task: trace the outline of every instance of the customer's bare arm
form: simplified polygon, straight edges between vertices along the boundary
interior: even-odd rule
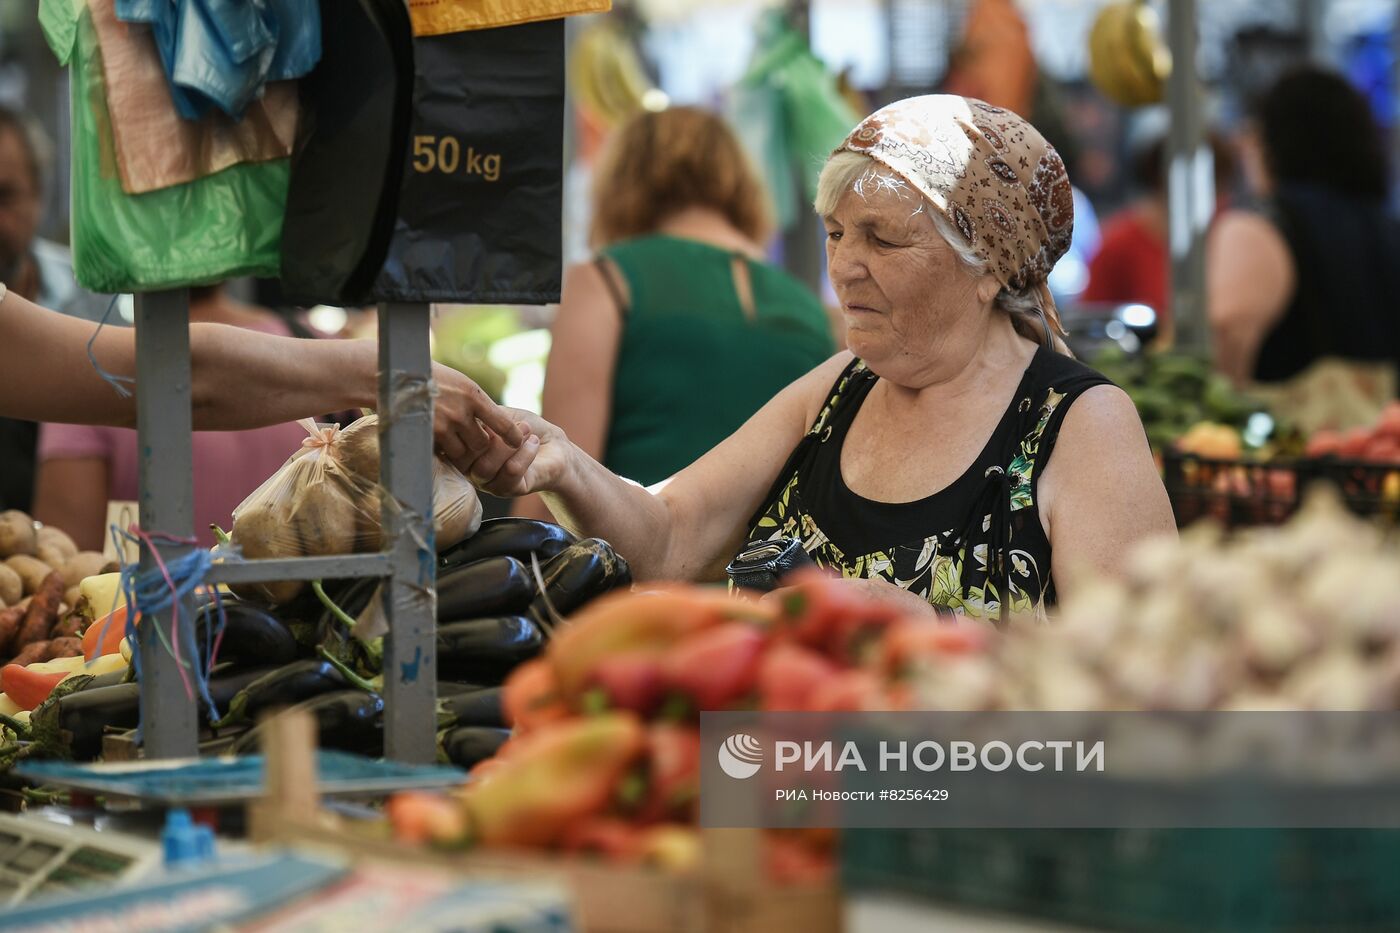
[[[295,339],[216,324],[197,324],[190,326],[191,386],[194,427],[209,430],[238,430],[285,422],[345,409],[377,406],[377,345],[367,341]],[[6,347],[7,364],[0,393],[0,415],[28,420],[130,426],[135,425],[135,398],[122,396],[95,371],[87,352],[96,325],[47,310],[10,292],[0,303],[0,346]],[[434,366],[437,390],[434,427],[437,444],[456,460],[491,443],[478,420],[506,442],[517,445],[524,436],[511,417],[468,378],[447,367]],[[136,377],[134,330],[122,327],[104,327],[91,346],[97,362],[113,376]]]
[[[481,457],[468,472],[476,483],[498,496],[541,492],[560,521],[576,533],[606,538],[631,564],[638,579],[706,580],[743,543],[748,521],[810,423],[828,389],[851,356],[843,352],[784,389],[731,436],[674,477],[655,493],[619,478],[576,448],[560,430],[537,416],[518,411],[534,434],[516,454],[502,449]]]

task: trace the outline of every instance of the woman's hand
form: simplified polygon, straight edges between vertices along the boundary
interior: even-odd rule
[[[523,444],[529,431],[507,409],[494,402],[478,384],[460,372],[447,366],[435,363],[433,367],[433,377],[436,388],[434,403],[434,438],[437,451],[466,474],[468,466],[498,445],[517,452]]]
[[[562,430],[535,414],[517,409],[501,408],[523,440],[517,445],[510,444],[496,431],[487,431],[487,443],[479,449],[471,450],[455,463],[478,488],[497,496],[514,497],[555,489],[568,471],[576,451]]]

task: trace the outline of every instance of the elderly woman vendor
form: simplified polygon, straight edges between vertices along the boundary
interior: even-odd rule
[[[943,607],[977,616],[1040,611],[1077,578],[1073,571],[1114,572],[1129,545],[1150,535],[1174,532],[1172,514],[1135,409],[1124,392],[1069,356],[1059,338],[1059,318],[1044,280],[1069,245],[1073,223],[1071,190],[1061,158],[1033,127],[1009,111],[962,97],[939,95],[897,101],[865,119],[833,154],[823,170],[816,206],[826,227],[829,274],[846,318],[849,348],[785,388],[732,436],[651,492],[611,474],[575,448],[557,427],[520,411],[531,433],[519,450],[499,442],[468,466],[476,482],[501,495],[542,492],[555,515],[570,528],[610,540],[642,579],[713,579],[745,541],[798,536],[811,557],[875,593],[914,605]]]

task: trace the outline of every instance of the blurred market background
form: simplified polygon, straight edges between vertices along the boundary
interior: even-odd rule
[[[781,231],[769,246],[772,258],[834,302],[825,280],[819,223],[807,206],[819,161],[856,118],[891,100],[946,88],[966,32],[974,0],[704,0],[619,0],[611,13],[567,19],[569,120],[566,127],[564,263],[587,259],[590,169],[608,131],[638,109],[693,104],[725,115],[758,162],[773,197]],[[1167,127],[1166,105],[1123,106],[1090,80],[1090,34],[1106,0],[1028,0],[1016,4],[1025,34],[988,52],[974,69],[1031,73],[1026,114],[1060,150],[1083,197],[1077,207],[1075,248],[1056,268],[1052,286],[1071,317],[1088,281],[1101,221],[1134,198],[1133,152]],[[1376,117],[1389,133],[1395,125],[1395,56],[1397,5],[1389,0],[1210,0],[1194,4],[1199,25],[1199,66],[1209,123],[1227,142],[1240,125],[1244,101],[1292,64],[1309,60],[1336,67],[1368,95]],[[30,0],[0,0],[0,102],[33,117],[46,140],[42,238],[67,242],[69,132],[67,74],[45,45]],[[465,371],[509,404],[538,409],[552,308],[440,308],[436,325],[435,354]],[[300,317],[319,332],[360,332],[371,323],[351,309],[315,308]],[[275,283],[242,282],[234,293],[276,308],[279,304]],[[1110,342],[1130,330],[1156,336],[1140,308],[1110,328]],[[1165,19],[1167,3],[1150,3]]]

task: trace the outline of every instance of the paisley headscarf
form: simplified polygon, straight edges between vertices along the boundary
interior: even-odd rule
[[[1058,153],[1033,126],[1013,112],[973,99],[952,95],[928,95],[899,100],[871,114],[856,127],[836,150],[865,154],[899,175],[919,191],[950,223],[1003,286],[1016,290],[1033,289],[1043,312],[1056,333],[1064,334],[1046,279],[1055,262],[1069,249],[1073,227],[1073,197],[1065,166]]]

